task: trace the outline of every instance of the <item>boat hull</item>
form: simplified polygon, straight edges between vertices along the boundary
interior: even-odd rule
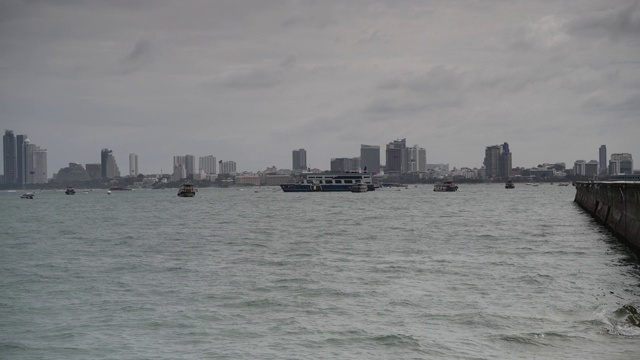
[[[185,193],[178,193],[178,195],[176,196],[183,197],[195,197],[195,193],[193,192],[189,192]]]

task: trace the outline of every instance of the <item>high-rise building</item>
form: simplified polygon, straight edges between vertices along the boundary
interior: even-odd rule
[[[86,172],[90,179],[91,180],[97,180],[102,178],[101,171],[101,164],[96,163],[94,164],[85,164],[85,166]]]
[[[406,139],[396,140],[386,145],[386,173],[401,173],[405,171],[403,167],[405,163],[405,159]]]
[[[358,172],[360,169],[360,158],[332,158],[330,162],[330,171],[335,172]]]
[[[586,161],[584,160],[576,160],[574,163],[574,171],[575,175],[581,176],[585,176],[586,172],[586,168],[585,170],[586,165]]]
[[[3,137],[3,157],[4,171],[5,183],[10,184],[15,184],[17,181],[17,155],[16,138],[12,130],[5,130],[5,134]]]
[[[195,160],[195,156],[193,155],[185,155],[185,165],[186,175],[187,179],[193,180],[194,178],[194,174],[196,173]]]
[[[35,144],[31,143],[29,139],[24,139],[23,141],[24,155],[23,153],[24,164],[23,166],[25,170],[24,181],[25,184],[42,184],[48,182],[47,171],[47,150],[41,148]]]
[[[607,172],[607,156],[606,145],[601,145],[599,149],[599,166],[600,164],[599,173],[602,174],[606,174]]]
[[[413,145],[415,146],[406,148],[405,153],[405,157],[404,173],[413,173],[426,172],[426,150],[423,148],[421,148],[417,145]]]
[[[186,166],[186,156],[174,156],[173,159],[173,166],[172,181],[178,181],[187,177]]]
[[[103,179],[111,179],[116,177],[120,177],[120,172],[113,155],[111,150],[104,147],[101,151],[101,174]]]
[[[129,155],[129,176],[132,177],[136,177],[139,173],[138,162],[138,158],[137,154],[133,153]]]
[[[235,175],[236,173],[236,163],[233,161],[228,161],[224,162],[220,159],[219,164],[220,174],[226,174]]]
[[[632,155],[628,153],[613,153],[611,157],[609,164],[609,175],[632,174],[633,172],[633,162]]]
[[[216,168],[217,166],[216,157],[212,155],[207,155],[209,156],[200,157],[198,162],[199,164],[199,171],[203,171],[206,174],[215,174],[217,173]]]
[[[293,171],[298,173],[304,171],[308,168],[307,165],[307,159],[306,150],[304,149],[300,149],[296,150],[292,150],[292,167]]]
[[[360,162],[363,170],[373,174],[374,173],[380,173],[380,146],[376,145],[367,145],[361,144],[360,157]]]
[[[590,160],[589,162],[585,164],[585,176],[592,178],[598,175],[599,173],[599,165],[598,161],[594,160]]]
[[[28,173],[29,170],[25,167],[25,140],[28,140],[27,135],[26,134],[22,135],[16,135],[16,147],[17,151],[16,156],[17,163],[16,170],[16,180],[18,184],[25,184]]]
[[[485,152],[484,164],[485,168],[485,175],[487,178],[498,179],[500,178],[507,179],[511,177],[512,165],[512,154],[509,148],[509,144],[506,142],[501,145],[495,145],[486,147]]]

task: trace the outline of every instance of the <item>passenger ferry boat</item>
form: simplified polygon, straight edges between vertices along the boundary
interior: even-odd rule
[[[367,173],[350,173],[333,173],[303,174],[303,178],[296,182],[280,184],[280,186],[284,192],[339,192],[352,191],[353,186],[360,184],[366,185],[367,191],[374,191],[375,189],[371,174]]]
[[[192,184],[183,184],[179,190],[177,196],[182,197],[194,197],[197,190]]]
[[[358,184],[352,185],[350,191],[356,193],[362,192],[366,192],[368,191],[368,187],[366,184],[360,183]]]
[[[458,190],[458,186],[454,183],[451,181],[446,181],[444,182],[439,184],[435,184],[434,189],[434,191],[441,192],[454,192]]]

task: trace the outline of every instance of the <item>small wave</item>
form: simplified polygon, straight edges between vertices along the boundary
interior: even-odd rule
[[[418,340],[413,337],[409,335],[397,334],[392,334],[390,335],[385,335],[377,336],[373,338],[374,342],[382,345],[391,347],[395,346],[406,347],[419,348],[420,344]]]
[[[567,339],[570,337],[565,335],[557,333],[551,332],[547,332],[545,333],[535,333],[517,334],[505,335],[499,336],[499,339],[506,342],[513,343],[536,346],[549,346],[553,345],[548,342],[550,340],[562,340]]]

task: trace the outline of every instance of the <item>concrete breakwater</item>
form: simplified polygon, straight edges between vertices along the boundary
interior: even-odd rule
[[[596,220],[602,223],[616,235],[629,245],[637,254],[640,254],[640,182],[621,181],[619,182],[575,182],[576,191],[575,202],[588,212],[592,214]]]

